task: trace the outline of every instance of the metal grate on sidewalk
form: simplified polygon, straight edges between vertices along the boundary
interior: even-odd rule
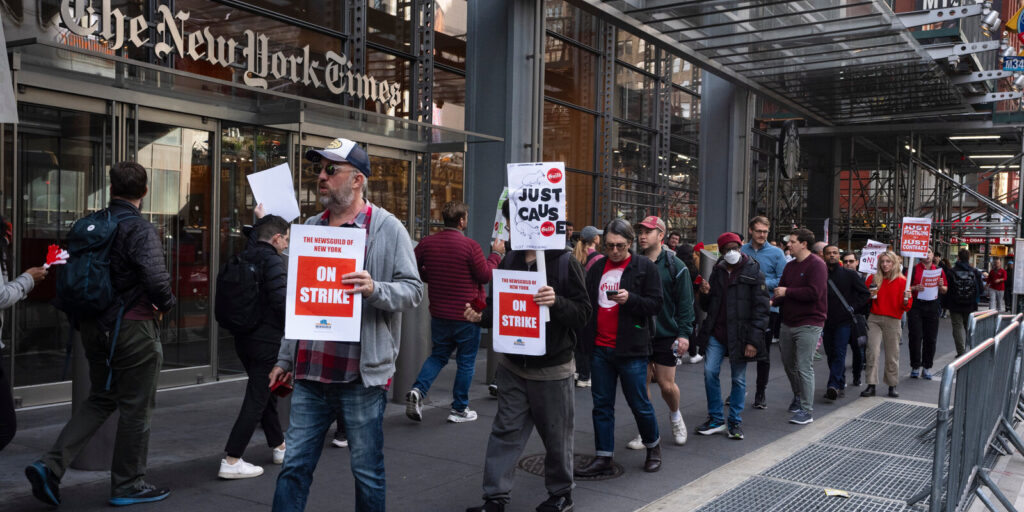
[[[808,511],[833,512],[896,512],[912,510],[902,502],[858,495],[853,495],[849,498],[826,496],[821,488],[808,486],[759,476],[748,480],[714,501],[700,508],[697,512],[726,512],[749,511],[780,512],[804,512]]]

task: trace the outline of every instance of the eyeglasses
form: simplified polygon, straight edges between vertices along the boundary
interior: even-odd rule
[[[605,245],[608,249],[615,250],[623,250],[629,247],[630,244],[626,243],[606,243]]]
[[[753,232],[756,234],[767,235],[769,232],[769,230],[754,230]]]
[[[854,263],[857,261],[854,259],[847,259],[842,261],[845,263]]]
[[[340,164],[327,164],[329,165],[321,166],[317,167],[317,173],[324,171],[328,176],[332,176],[338,173],[344,171],[355,171],[358,169],[352,168],[347,168]]]

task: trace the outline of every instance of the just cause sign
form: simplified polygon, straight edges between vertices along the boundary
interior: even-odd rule
[[[303,47],[301,53],[287,55],[283,52],[270,52],[270,39],[265,35],[246,29],[241,42],[233,38],[215,34],[207,27],[190,32],[185,28],[191,14],[187,11],[172,12],[166,5],[159,5],[156,10],[160,18],[155,27],[157,39],[153,45],[155,54],[159,59],[172,55],[197,61],[205,61],[228,69],[244,63],[243,82],[248,86],[268,88],[268,78],[288,80],[317,88],[325,86],[334,94],[348,94],[358,98],[378,102],[390,108],[398,107],[403,101],[400,85],[386,80],[379,81],[370,76],[353,71],[352,66],[345,55],[330,51],[326,52],[323,64],[311,57],[308,44]],[[60,19],[69,32],[84,37],[100,36],[114,52],[129,44],[138,48],[150,43],[150,22],[142,15],[128,17],[118,9],[111,9],[111,0],[102,0],[99,13],[87,0],[61,0]]]

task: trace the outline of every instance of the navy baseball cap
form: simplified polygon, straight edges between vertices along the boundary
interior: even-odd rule
[[[336,138],[323,149],[311,149],[306,152],[305,158],[312,162],[318,162],[323,159],[325,159],[336,162],[346,162],[354,166],[367,177],[371,176],[371,171],[367,153],[355,142],[351,140],[343,138]]]

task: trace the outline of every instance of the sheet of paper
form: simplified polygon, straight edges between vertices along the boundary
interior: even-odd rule
[[[941,282],[942,269],[936,269],[934,270],[924,270],[922,273],[922,283],[926,288],[917,294],[917,300],[924,300],[929,301],[938,299],[938,289]]]
[[[263,203],[265,213],[279,216],[290,222],[300,216],[300,210],[296,198],[291,173],[288,164],[282,164],[266,170],[248,175],[247,178],[257,204]]]

